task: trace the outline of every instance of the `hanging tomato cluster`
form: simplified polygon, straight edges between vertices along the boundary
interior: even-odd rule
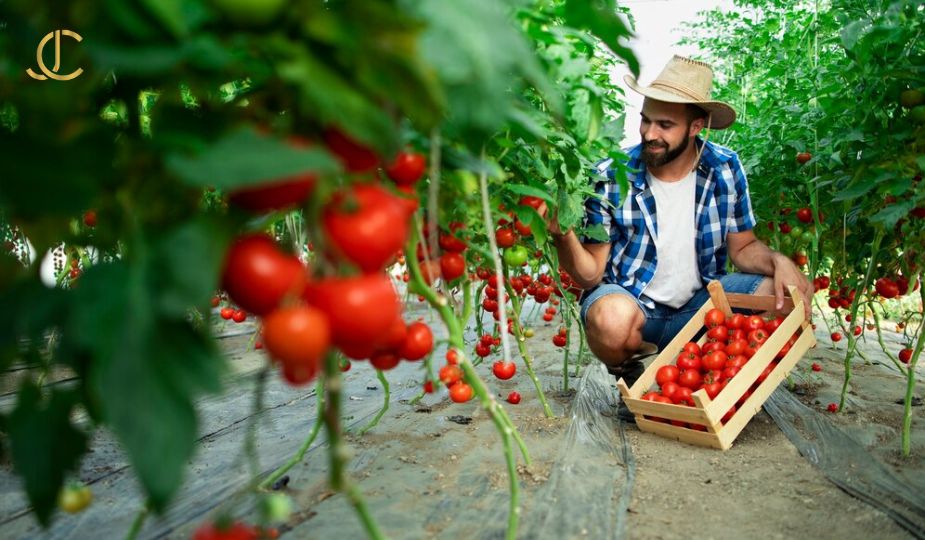
[[[322,359],[333,345],[351,360],[368,359],[375,368],[385,370],[393,368],[402,360],[416,361],[426,356],[433,348],[433,336],[429,327],[420,321],[407,325],[403,319],[400,299],[384,269],[392,263],[408,238],[410,217],[417,208],[417,200],[400,194],[411,190],[424,171],[424,158],[419,154],[402,152],[386,170],[397,186],[391,188],[377,180],[374,174],[380,160],[373,152],[353,141],[334,128],[324,133],[328,148],[339,157],[346,171],[359,175],[363,180],[337,189],[321,209],[320,230],[325,240],[325,261],[336,264],[339,269],[355,268],[359,274],[332,274],[318,276],[295,255],[283,251],[273,238],[261,233],[244,234],[235,240],[226,254],[222,283],[230,298],[243,309],[263,318],[263,343],[273,360],[279,363],[285,380],[296,385],[309,383],[318,373]],[[240,190],[230,194],[230,203],[255,213],[286,209],[303,203],[315,192],[316,176],[303,174],[258,187]]]

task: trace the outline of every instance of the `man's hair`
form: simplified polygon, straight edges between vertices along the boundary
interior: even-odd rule
[[[686,104],[686,108],[688,123],[691,124],[694,120],[701,119],[706,119],[708,115],[707,111],[700,107],[696,105],[688,103]]]

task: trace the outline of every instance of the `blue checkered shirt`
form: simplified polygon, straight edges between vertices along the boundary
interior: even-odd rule
[[[641,158],[642,144],[627,150],[629,191],[625,200],[621,202],[619,184],[615,181],[611,158],[598,165],[598,175],[594,180],[596,194],[603,198],[591,197],[585,201],[585,226],[602,225],[609,236],[611,244],[610,261],[606,267],[602,282],[618,284],[636,296],[648,307],[654,307],[654,302],[643,294],[654,276],[657,265],[655,238],[658,233],[655,199],[648,185],[645,165]],[[703,284],[724,276],[727,256],[726,234],[752,230],[756,223],[751,206],[746,176],[736,153],[727,148],[707,141],[697,171],[695,199],[696,249],[700,274]],[[582,243],[601,243],[601,241],[582,236]],[[702,139],[696,138],[697,148],[704,144]]]

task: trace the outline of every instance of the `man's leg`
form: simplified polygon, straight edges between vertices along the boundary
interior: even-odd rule
[[[642,330],[645,323],[645,315],[634,299],[626,295],[618,294],[610,294],[600,298],[591,305],[586,314],[586,334],[590,350],[609,368],[617,368],[626,362],[642,345]]]

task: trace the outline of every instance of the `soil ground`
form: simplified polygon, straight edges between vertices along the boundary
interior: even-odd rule
[[[532,319],[537,335],[526,342],[555,417],[547,419],[521,362],[512,381],[499,381],[490,375],[490,362],[477,368],[500,401],[515,388],[524,398],[518,406],[504,404],[525,441],[533,462],[528,467],[518,455],[518,476],[521,488],[520,538],[603,538],[658,539],[823,538],[894,539],[914,537],[882,512],[840,490],[801,455],[765,411],[756,415],[727,452],[687,445],[640,431],[616,420],[617,393],[613,380],[592,358],[563,392],[562,351],[550,343],[557,326]],[[345,376],[344,422],[354,433],[347,436],[353,455],[349,470],[384,533],[392,538],[502,538],[508,514],[508,478],[500,438],[489,416],[475,402],[452,404],[443,390],[412,405],[423,377],[420,363],[404,363],[386,374],[391,386],[391,406],[377,426],[362,436],[354,434],[380,410],[383,394],[381,384],[367,364],[357,361]],[[184,486],[165,515],[146,519],[140,538],[187,538],[200,523],[224,510],[254,521],[253,498],[241,491],[249,479],[243,448],[244,434],[251,419],[258,421],[259,470],[270,473],[299,448],[317,417],[313,386],[293,390],[271,374],[262,410],[254,415],[252,390],[266,356],[248,347],[251,326],[239,325],[224,329],[243,333],[220,340],[233,369],[224,393],[200,401],[200,449],[191,461]],[[78,476],[94,489],[94,504],[78,516],[59,514],[49,530],[38,528],[8,463],[0,468],[0,533],[3,538],[123,538],[143,502],[138,486],[116,441],[108,432],[98,430]],[[873,341],[861,345],[872,364],[856,363],[847,412],[827,416],[910,483],[925,489],[925,437],[921,406],[914,408],[913,456],[899,456],[899,417],[905,384]],[[279,529],[284,538],[363,538],[363,529],[347,499],[328,490],[324,437],[320,435],[303,461],[289,472],[285,491],[294,499],[295,512]],[[819,329],[819,346],[808,353],[793,373],[793,389],[804,403],[822,412],[840,391],[844,342],[835,349]],[[0,396],[0,408],[12,407],[13,394]],[[822,364],[822,372],[810,371],[812,361]],[[407,318],[431,315],[422,309]],[[894,334],[888,346],[900,348]]]

